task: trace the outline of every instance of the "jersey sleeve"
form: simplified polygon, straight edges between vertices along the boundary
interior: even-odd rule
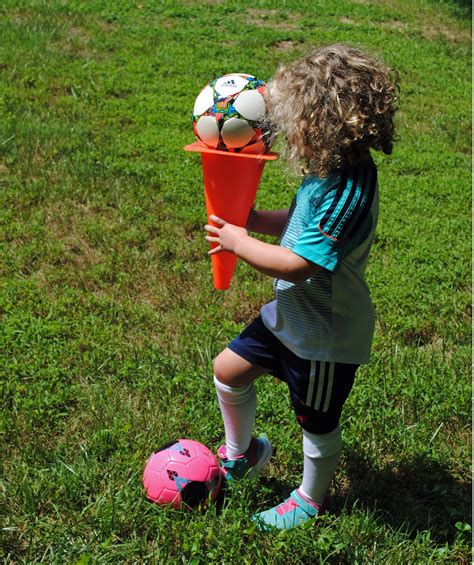
[[[310,221],[296,243],[292,250],[296,254],[318,265],[331,272],[335,273],[357,237],[364,222],[369,216],[377,185],[377,172],[373,165],[372,167],[350,171],[342,174],[339,184],[324,195],[321,200],[314,204]]]

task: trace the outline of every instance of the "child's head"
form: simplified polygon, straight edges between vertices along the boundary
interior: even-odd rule
[[[340,44],[317,48],[303,58],[286,67],[280,67],[270,85],[268,99],[269,119],[276,129],[284,133],[288,142],[290,160],[302,162],[306,171],[323,177],[336,170],[355,162],[360,154],[371,148],[391,154],[394,135],[393,116],[396,110],[398,85],[395,79],[391,81],[389,69],[376,59],[365,54],[357,49]]]

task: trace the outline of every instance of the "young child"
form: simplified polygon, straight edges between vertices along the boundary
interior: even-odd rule
[[[290,66],[280,68],[269,86],[267,105],[270,123],[286,137],[290,160],[303,166],[305,176],[289,210],[251,211],[246,229],[230,224],[215,216],[210,217],[219,227],[205,225],[206,239],[217,244],[210,254],[228,249],[259,271],[274,278],[275,300],[263,306],[260,314],[214,361],[214,381],[224,422],[226,442],[218,451],[227,480],[254,476],[269,460],[273,449],[267,437],[252,437],[256,406],[254,380],[268,372],[287,383],[297,420],[302,429],[304,462],[302,483],[286,501],[255,516],[261,528],[289,529],[312,518],[323,510],[326,493],[338,463],[342,445],[339,421],[343,405],[351,390],[358,366],[368,363],[374,327],[374,312],[364,274],[378,216],[377,171],[370,154],[370,148],[391,154],[394,135],[393,119],[398,86],[382,63],[358,50],[344,45],[331,45],[314,50]],[[248,235],[248,230],[281,237],[280,246],[265,243]]]

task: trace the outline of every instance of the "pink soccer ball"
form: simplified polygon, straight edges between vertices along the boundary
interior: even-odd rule
[[[150,456],[145,466],[143,477],[143,482],[147,498],[158,505],[169,505],[178,510],[181,506],[194,507],[204,503],[209,499],[214,502],[218,494],[222,484],[223,475],[217,460],[211,451],[205,446],[197,441],[186,439],[180,439],[160,448]]]

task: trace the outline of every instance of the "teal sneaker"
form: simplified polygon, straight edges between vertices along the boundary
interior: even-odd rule
[[[289,498],[282,503],[270,509],[257,514],[252,517],[253,521],[257,522],[259,530],[269,531],[273,528],[284,530],[288,530],[298,526],[305,522],[312,519],[323,512],[323,508],[310,501],[302,496],[297,488],[291,493]]]
[[[272,454],[272,446],[267,436],[263,434],[257,438],[252,438],[249,448],[244,454],[232,459],[227,458],[226,445],[222,445],[218,450],[218,455],[221,460],[221,466],[224,476],[227,481],[237,480],[243,478],[254,478],[258,473],[269,460]]]

